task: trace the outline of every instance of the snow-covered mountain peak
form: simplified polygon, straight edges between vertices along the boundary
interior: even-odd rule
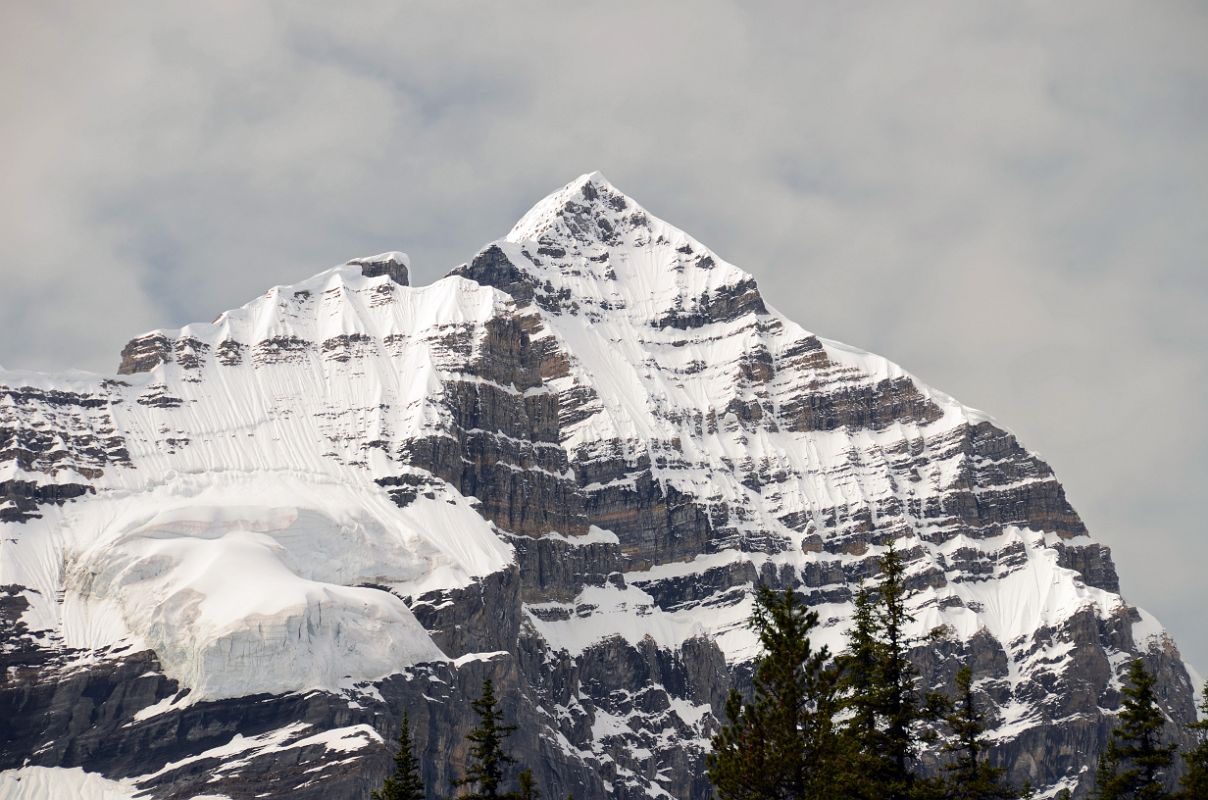
[[[878,356],[816,336],[765,304],[753,278],[617,190],[601,174],[589,172],[542,200],[512,229],[442,281],[410,287],[408,257],[396,251],[353,260],[267,292],[209,322],[145,333],[125,346],[118,376],[0,372],[0,652],[6,665],[0,708],[18,708],[17,725],[0,727],[0,771],[25,764],[133,775],[160,800],[191,795],[199,780],[227,795],[307,798],[362,795],[390,758],[379,732],[408,709],[435,788],[455,777],[459,738],[472,716],[468,695],[488,676],[509,692],[519,756],[544,765],[538,779],[547,796],[704,798],[703,757],[727,692],[758,648],[747,626],[755,584],[795,589],[819,612],[818,644],[841,648],[855,594],[892,543],[907,560],[917,632],[947,631],[918,654],[925,686],[948,685],[958,663],[973,663],[997,763],[1011,764],[1014,782],[1074,789],[1110,726],[1125,666],[1138,655],[1154,668],[1172,721],[1193,718],[1190,682],[1158,622],[1123,601],[1109,551],[1091,538],[1048,465],[1004,428]],[[78,730],[78,708],[92,708],[90,729]]]
[[[732,320],[749,313],[762,314],[767,310],[751,275],[724,260],[687,233],[654,216],[597,172],[584,174],[543,199],[521,218],[506,237],[488,246],[471,263],[455,269],[454,273],[503,290],[523,304],[531,300],[547,311],[584,317],[592,323],[623,319],[639,328],[683,329]]]
[[[613,212],[619,212],[637,204],[618,190],[597,170],[580,176],[545,197],[524,214],[504,239],[512,242],[533,241],[541,239],[544,234],[557,229],[567,216],[580,216],[586,211],[597,211],[596,206],[608,204]],[[606,212],[600,218],[614,215]]]

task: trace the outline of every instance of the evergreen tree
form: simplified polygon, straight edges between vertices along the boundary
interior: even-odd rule
[[[878,738],[878,712],[885,703],[885,691],[880,675],[884,649],[881,640],[876,604],[871,589],[863,586],[857,592],[854,602],[853,624],[848,635],[848,647],[839,659],[842,671],[840,684],[845,697],[845,707],[851,714],[846,727],[868,742]]]
[[[837,660],[839,679],[839,705],[846,718],[840,725],[841,739],[847,756],[841,779],[849,796],[855,800],[880,800],[882,788],[889,780],[890,770],[881,748],[882,732],[879,726],[880,712],[886,705],[886,691],[881,675],[884,653],[877,607],[872,590],[862,586],[855,595],[853,623],[848,635],[848,646]]]
[[[722,800],[809,800],[834,796],[838,741],[832,721],[836,709],[834,672],[828,668],[829,653],[825,647],[814,652],[808,635],[818,623],[817,613],[806,609],[790,588],[779,594],[762,585],[758,591],[750,626],[758,635],[762,653],[755,659],[752,700],[746,703],[736,690],[732,690],[726,707],[728,722],[713,739],[713,750],[707,758],[709,776]]]
[[[385,779],[381,788],[372,792],[372,800],[425,800],[425,789],[420,773],[420,764],[414,753],[414,747],[408,713],[404,713],[398,741],[398,749],[394,757],[395,774]]]
[[[1208,680],[1204,684],[1200,710],[1200,720],[1187,725],[1196,737],[1197,745],[1182,755],[1188,769],[1180,781],[1181,790],[1179,794],[1180,800],[1201,800],[1208,797]]]
[[[535,780],[531,769],[525,768],[518,777],[519,791],[513,796],[518,800],[539,800],[540,793],[535,784]]]
[[[1021,796],[1002,781],[1005,770],[991,766],[984,758],[983,734],[985,730],[984,717],[976,704],[972,688],[972,670],[967,664],[959,669],[956,678],[958,694],[953,710],[946,719],[955,739],[945,747],[955,760],[946,767],[948,788],[946,792],[947,797],[965,800],[1012,800]]]
[[[1125,689],[1119,725],[1111,732],[1107,748],[1100,756],[1096,777],[1096,800],[1158,800],[1169,797],[1165,787],[1166,773],[1173,761],[1175,745],[1160,745],[1164,717],[1157,705],[1153,689],[1154,679],[1145,669],[1142,661],[1138,658],[1130,665],[1129,684]]]
[[[883,713],[886,723],[884,742],[887,756],[892,759],[894,776],[907,787],[913,783],[911,769],[918,756],[918,739],[913,730],[915,723],[923,717],[916,688],[917,670],[908,657],[908,644],[905,628],[913,619],[906,608],[907,590],[904,583],[905,566],[892,544],[880,563],[884,577],[879,587],[880,622],[884,638],[882,654],[881,676],[884,688],[884,702]]]
[[[500,791],[506,766],[516,762],[503,749],[503,739],[515,730],[515,726],[503,724],[502,712],[498,709],[492,681],[488,678],[483,685],[482,695],[472,705],[479,718],[479,725],[465,737],[473,744],[470,750],[471,763],[464,778],[456,782],[456,786],[477,786],[477,791],[461,796],[462,800],[492,800],[508,796]]]
[[[1120,771],[1121,767],[1118,757],[1112,753],[1110,747],[1100,752],[1097,759],[1094,785],[1095,789],[1091,796],[1095,800],[1111,800],[1124,796],[1110,786]]]
[[[910,594],[905,584],[905,565],[892,543],[880,561],[881,580],[873,590],[863,589],[857,594],[853,626],[849,633],[848,646],[840,658],[842,706],[846,713],[843,731],[849,754],[848,767],[842,776],[851,797],[881,800],[912,800],[940,796],[942,788],[937,782],[922,778],[916,772],[919,753],[926,732],[923,724],[939,716],[932,697],[924,697],[917,689],[918,673],[908,656],[914,641],[906,632],[913,619],[906,606]]]

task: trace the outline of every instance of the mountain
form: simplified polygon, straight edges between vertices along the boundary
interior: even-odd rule
[[[1173,724],[1194,719],[1191,684],[1174,643],[1153,617],[1123,600],[1109,550],[1091,538],[1049,466],[991,418],[922,383],[889,360],[811,334],[771,308],[752,278],[591,173],[544,198],[506,235],[430,286],[412,287],[402,253],[354,260],[199,324],[137,336],[124,348],[116,375],[0,372],[0,716],[0,796],[361,798],[386,774],[399,717],[409,711],[431,791],[461,774],[473,699],[487,676],[499,687],[506,716],[520,726],[510,741],[548,798],[708,798],[703,758],[730,682],[746,682],[757,644],[745,626],[756,583],[797,587],[822,616],[821,642],[841,650],[854,592],[892,541],[907,556],[918,633],[943,626],[944,638],[913,653],[928,685],[949,687],[959,663],[972,662],[979,695],[992,711],[993,759],[1051,794],[1066,786],[1081,794],[1117,709],[1127,661],[1144,657]]]

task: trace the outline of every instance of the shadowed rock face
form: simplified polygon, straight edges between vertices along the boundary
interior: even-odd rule
[[[409,286],[409,267],[406,257],[400,253],[386,253],[378,256],[351,260],[348,264],[361,267],[362,275],[370,278],[374,277],[385,276],[389,277],[393,283],[403,286]]]
[[[13,386],[0,378],[0,556],[0,719],[0,767],[73,766],[136,782],[154,798],[186,798],[204,790],[233,797],[364,798],[387,772],[398,719],[409,712],[430,791],[445,793],[464,765],[472,702],[489,676],[517,730],[509,742],[547,797],[709,798],[703,760],[730,685],[749,688],[751,648],[742,631],[754,584],[794,588],[822,614],[819,641],[840,647],[855,589],[876,576],[879,553],[894,540],[909,562],[919,631],[947,625],[946,636],[912,653],[927,688],[950,688],[959,664],[969,663],[994,728],[991,758],[1020,783],[1087,791],[1082,772],[1106,741],[1127,660],[1140,655],[1157,677],[1160,701],[1175,724],[1192,719],[1192,688],[1174,645],[1151,618],[1123,602],[1109,550],[1091,539],[1050,468],[995,422],[924,385],[883,359],[817,338],[766,305],[754,280],[593,175],[570,184],[535,207],[513,230],[434,287],[411,289],[401,253],[351,261],[329,280],[276,288],[252,305],[253,326],[231,311],[210,325],[138,336],[123,350],[119,372],[129,378]],[[448,659],[320,690],[214,698],[192,694],[160,654],[131,639],[86,651],[68,649],[62,629],[40,627],[79,586],[11,580],[45,541],[65,576],[87,574],[89,555],[67,536],[92,503],[127,495],[157,511],[151,489],[171,480],[242,479],[263,470],[328,475],[402,511],[467,502],[511,552],[511,562],[472,579],[408,591],[404,580],[347,578],[376,597],[400,598]],[[469,532],[432,516],[435,540],[457,545]]]

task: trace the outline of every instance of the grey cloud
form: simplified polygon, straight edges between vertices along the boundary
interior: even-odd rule
[[[1115,548],[1127,597],[1161,616],[1193,662],[1208,669],[1208,639],[1196,615],[1207,597],[1197,565],[1208,563],[1198,498],[1208,478],[1208,427],[1199,411],[1208,386],[1205,314],[1208,190],[1208,12],[1199,4],[1064,3],[776,4],[761,9],[731,2],[560,4],[523,1],[506,4],[371,3],[344,14],[324,4],[8,4],[0,10],[0,87],[7,102],[0,133],[6,164],[0,231],[0,362],[10,367],[112,369],[123,341],[141,330],[198,320],[349,257],[391,249],[411,252],[419,280],[433,280],[506,229],[535,199],[581,172],[599,168],[628,193],[756,275],[776,306],[814,331],[886,354],[927,381],[993,414],[1051,460],[1095,534]]]

